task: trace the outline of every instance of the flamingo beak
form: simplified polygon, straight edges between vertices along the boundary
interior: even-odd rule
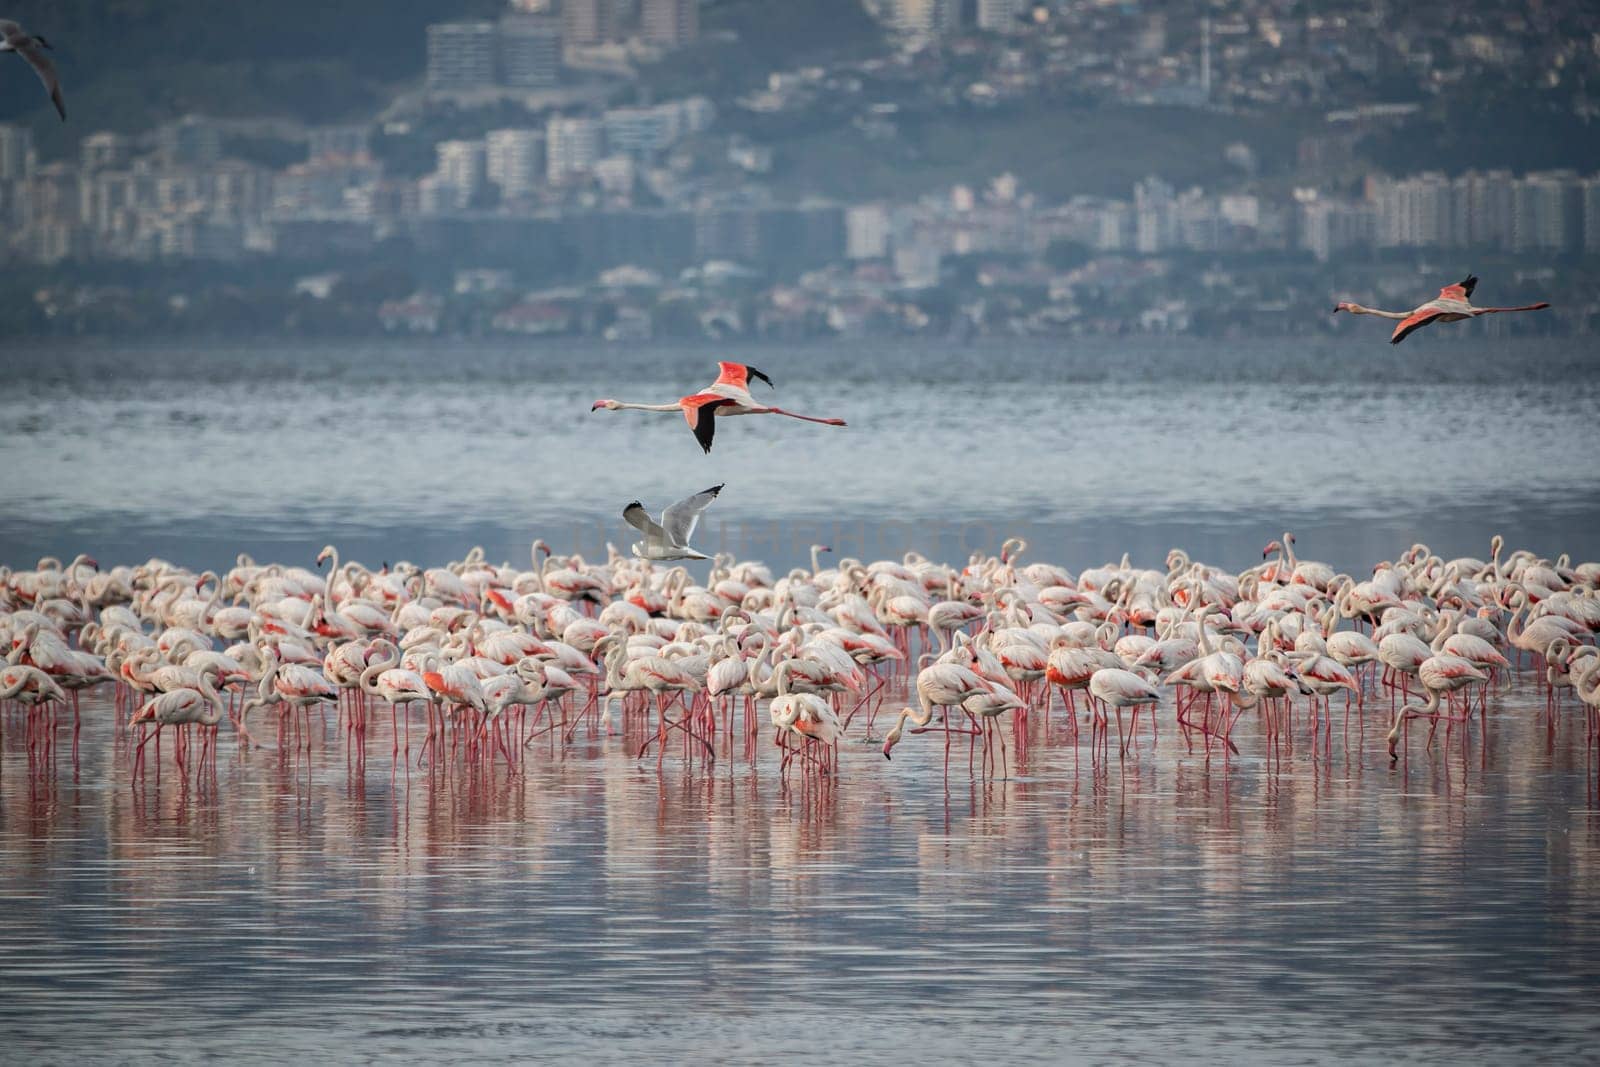
[[[604,401],[596,401],[591,408],[591,413],[595,411],[600,410],[604,405]]]

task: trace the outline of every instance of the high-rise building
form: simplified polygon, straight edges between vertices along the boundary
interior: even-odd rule
[[[355,160],[367,157],[370,150],[370,128],[364,124],[313,126],[307,130],[308,146],[308,156],[310,160],[338,159]]]
[[[1354,247],[1370,247],[1374,240],[1376,224],[1376,210],[1369,203],[1328,200],[1318,198],[1301,205],[1300,228],[1300,245],[1310,251],[1319,262],[1327,262],[1335,252]]]
[[[555,116],[548,120],[546,131],[546,172],[549,183],[558,185],[590,173],[601,156],[603,130],[601,122],[591,118]]]
[[[1528,174],[1516,184],[1514,203],[1513,249],[1517,251],[1567,251],[1577,248],[1584,239],[1584,227],[1582,194],[1576,174],[1570,171],[1552,171]]]
[[[485,145],[484,141],[453,140],[440,142],[436,146],[436,173],[442,182],[461,190],[465,201],[470,201],[481,187],[485,179]]]
[[[506,85],[521,88],[541,88],[555,85],[560,80],[562,57],[562,29],[560,19],[547,15],[513,15],[503,18],[500,24],[501,74]]]
[[[643,0],[640,22],[641,36],[645,42],[667,49],[681,48],[695,41],[699,35],[698,16],[698,0]]]
[[[538,188],[544,175],[544,132],[536,129],[513,128],[490,131],[486,137],[486,160],[488,181],[499,188],[503,200],[513,200],[528,196]]]
[[[684,124],[682,110],[678,104],[673,103],[650,107],[627,107],[608,110],[603,117],[606,148],[609,153],[626,155],[635,158],[648,158],[668,148],[682,135]]]
[[[462,21],[434,24],[427,27],[427,85],[432,90],[469,90],[495,85],[496,79],[497,30],[494,23],[486,21]]]
[[[1600,252],[1600,175],[1583,180],[1581,190],[1583,210],[1583,247],[1585,252],[1591,254]]]
[[[890,13],[890,23],[893,29],[913,40],[927,40],[952,32],[961,26],[961,0],[894,0]]]
[[[1031,8],[1034,0],[977,0],[976,9],[976,24],[980,29],[996,33],[1014,33],[1022,27],[1022,17],[1026,9]]]
[[[716,115],[715,105],[707,97],[695,95],[685,98],[678,103],[683,115],[685,133],[696,133],[705,131],[713,125]]]
[[[1437,172],[1425,173],[1397,180],[1383,180],[1375,183],[1374,205],[1377,213],[1376,243],[1382,247],[1407,247],[1426,248],[1449,247],[1458,243],[1452,226],[1456,218],[1452,209],[1452,187],[1449,179]]]
[[[33,169],[34,151],[31,130],[20,125],[0,124],[0,181],[20,181],[28,177]]]
[[[846,241],[845,256],[853,260],[882,258],[888,255],[891,230],[891,220],[887,209],[882,204],[866,204],[850,207],[845,214]]]
[[[214,165],[221,158],[221,132],[216,125],[200,116],[188,115],[179,120],[162,125],[157,132],[158,152],[167,167],[204,167]]]
[[[80,143],[80,169],[86,173],[122,168],[131,156],[131,143],[126,136],[108,131],[101,131],[84,138]]]
[[[583,46],[602,44],[620,37],[621,25],[619,0],[562,0],[561,9],[563,37],[566,45]]]

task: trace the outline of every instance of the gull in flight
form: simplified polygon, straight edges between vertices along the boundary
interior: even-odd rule
[[[58,78],[54,65],[45,54],[45,49],[54,49],[44,37],[28,34],[16,21],[0,20],[0,52],[14,52],[21,56],[34,70],[41,80],[62,120],[66,121],[66,114]]]
[[[724,485],[719,484],[682,500],[666,508],[659,523],[652,519],[639,500],[633,501],[624,509],[623,518],[643,534],[645,539],[632,545],[633,556],[651,560],[701,560],[711,558],[689,547],[688,543],[698,523],[701,514],[719,494]]]

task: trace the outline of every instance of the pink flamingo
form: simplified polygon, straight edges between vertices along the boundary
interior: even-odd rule
[[[1333,312],[1345,311],[1358,315],[1371,315],[1401,321],[1391,336],[1391,344],[1398,344],[1418,329],[1435,322],[1453,322],[1488,314],[1543,310],[1551,306],[1548,302],[1512,307],[1476,307],[1469,302],[1478,280],[1475,276],[1470,275],[1461,282],[1443,287],[1438,298],[1427,302],[1408,312],[1387,311],[1341,301],[1333,307]]]
[[[724,417],[758,414],[775,414],[826,425],[845,426],[844,420],[835,418],[821,418],[797,414],[777,407],[759,404],[749,392],[749,381],[753,376],[772,387],[772,382],[764,373],[750,366],[731,362],[720,362],[720,376],[701,392],[683,397],[675,402],[664,404],[625,403],[612,399],[595,400],[591,410],[636,410],[662,412],[681,411],[697,441],[707,454],[711,449],[715,431],[715,419],[719,414]]]
[[[1419,666],[1419,679],[1428,694],[1426,704],[1408,704],[1403,707],[1387,737],[1389,753],[1392,762],[1398,760],[1398,747],[1403,729],[1412,717],[1427,716],[1433,719],[1436,727],[1440,717],[1463,722],[1465,717],[1441,716],[1439,711],[1440,695],[1458,690],[1475,683],[1486,683],[1489,677],[1469,661],[1459,656],[1442,653],[1429,658]],[[1432,731],[1428,739],[1431,746]]]

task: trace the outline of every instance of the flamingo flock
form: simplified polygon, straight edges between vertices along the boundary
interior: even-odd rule
[[[1544,558],[1491,541],[1489,558],[1442,559],[1420,543],[1358,578],[1296,556],[1288,533],[1241,573],[1169,553],[1163,569],[1136,568],[1128,559],[1074,573],[1053,563],[1025,563],[1026,545],[1016,538],[955,568],[919,556],[824,566],[815,545],[810,566],[776,576],[765,564],[717,555],[703,584],[646,552],[591,562],[535,542],[526,567],[488,563],[480,549],[445,567],[367,566],[324,548],[316,569],[239,558],[230,570],[195,572],[161,560],[103,570],[87,555],[0,574],[0,729],[23,723],[30,757],[50,758],[64,730],[77,741],[87,691],[108,687],[136,781],[161,768],[164,732],[179,775],[214,765],[225,728],[238,758],[266,749],[286,757],[328,745],[334,716],[351,758],[365,759],[370,722],[387,717],[393,767],[520,767],[532,753],[615,737],[638,759],[704,769],[758,761],[766,728],[784,773],[833,782],[842,775],[841,747],[867,744],[892,761],[914,735],[941,735],[944,774],[961,746],[973,776],[1018,774],[1032,744],[1087,739],[1095,759],[1116,758],[1141,759],[1143,730],[1177,729],[1189,751],[1208,759],[1277,758],[1298,734],[1330,745],[1334,722],[1381,732],[1393,762],[1411,755],[1415,727],[1469,737],[1493,690],[1515,671],[1532,670],[1553,717],[1575,699],[1592,735],[1600,729],[1600,563]]]

